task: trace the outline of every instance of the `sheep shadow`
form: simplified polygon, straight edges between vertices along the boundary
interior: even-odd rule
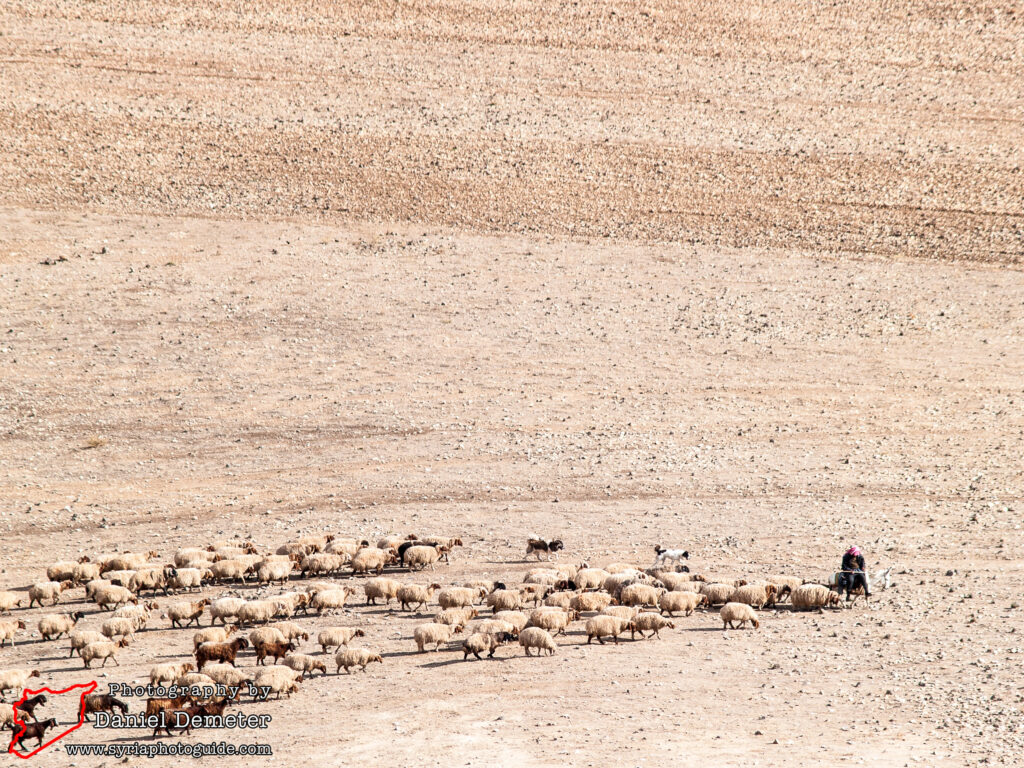
[[[458,658],[444,659],[419,665],[422,669],[430,669],[465,663],[466,662],[474,662],[478,661],[483,662],[490,661],[503,663],[512,660],[513,657],[497,657],[499,656],[489,657],[485,656],[478,660],[471,653],[468,657],[462,658]]]

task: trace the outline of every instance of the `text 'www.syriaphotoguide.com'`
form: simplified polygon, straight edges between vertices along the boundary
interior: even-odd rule
[[[273,753],[269,744],[234,744],[222,742],[200,743],[170,742],[147,743],[135,742],[123,744],[66,744],[65,749],[69,756],[98,756],[119,758],[124,757],[140,757],[179,756],[199,758],[209,756],[269,756]]]

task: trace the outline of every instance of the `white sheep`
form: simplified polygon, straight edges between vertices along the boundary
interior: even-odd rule
[[[154,592],[161,590],[167,595],[169,591],[169,582],[177,571],[170,566],[161,568],[144,568],[136,571],[127,587],[135,593],[140,594],[145,590],[150,590]]]
[[[733,623],[738,622],[741,629],[748,620],[755,629],[759,628],[759,624],[756,613],[750,605],[743,603],[730,602],[725,604],[720,610],[720,614],[725,628],[734,628]]]
[[[349,538],[344,538],[340,539],[336,538],[335,540],[329,543],[325,551],[334,554],[343,554],[347,555],[351,558],[363,547],[368,546],[368,542]]]
[[[380,653],[366,648],[342,648],[335,654],[335,661],[337,666],[336,673],[339,674],[342,667],[346,669],[346,674],[351,674],[351,668],[359,666],[365,673],[368,664],[374,662],[383,663],[382,657]]]
[[[62,636],[70,632],[84,615],[80,610],[71,614],[48,614],[41,617],[38,623],[38,629],[41,635],[44,640],[58,639]]]
[[[419,569],[421,570],[429,566],[433,570],[434,564],[441,559],[442,553],[439,549],[432,546],[421,546],[417,545],[408,548],[403,555],[403,564],[407,566],[412,570]]]
[[[256,629],[249,633],[248,640],[254,648],[263,645],[271,643],[286,643],[288,640],[280,629],[267,626]]]
[[[86,561],[84,562],[76,563],[72,573],[71,580],[78,584],[83,584],[100,577],[100,564]]]
[[[364,585],[364,590],[366,598],[366,604],[376,604],[376,599],[383,599],[387,605],[396,597],[398,589],[402,586],[400,582],[394,579],[383,577],[376,577],[366,581]]]
[[[277,608],[277,615],[282,616],[290,617],[300,610],[305,613],[308,607],[310,599],[310,594],[303,592],[291,592],[266,598],[266,599],[274,603]]]
[[[86,583],[85,588],[85,595],[87,600],[93,600],[96,591],[103,587],[111,586],[112,582],[106,579],[93,579]]]
[[[601,610],[598,615],[608,615],[617,617],[629,621],[633,621],[640,612],[639,608],[627,606],[616,605],[609,606]]]
[[[195,670],[195,665],[189,662],[183,663],[164,663],[153,666],[150,671],[150,683],[153,685],[158,685],[165,682],[172,683],[176,683],[179,678]]]
[[[137,604],[139,600],[131,591],[124,587],[113,584],[106,587],[101,587],[94,592],[93,601],[102,608],[112,610],[126,603]]]
[[[604,637],[612,636],[615,644],[618,644],[618,636],[627,630],[632,630],[635,625],[632,621],[609,615],[599,615],[589,619],[586,624],[587,638],[588,645],[594,638],[599,639],[599,643],[604,644]]]
[[[665,593],[664,589],[655,587],[645,584],[631,584],[622,589],[620,595],[620,601],[623,605],[634,606],[644,605],[657,606],[661,595]]]
[[[287,583],[294,568],[294,563],[289,560],[278,561],[274,560],[264,560],[257,567],[256,576],[259,583],[279,583],[283,584]]]
[[[745,603],[759,609],[766,605],[771,606],[775,604],[778,589],[774,584],[762,583],[755,583],[738,587],[729,595],[727,602]]]
[[[350,641],[356,637],[362,637],[366,634],[360,629],[348,627],[327,627],[320,631],[317,637],[317,642],[322,648],[323,653],[327,653],[328,649],[343,646],[347,646]]]
[[[193,622],[198,626],[200,625],[200,619],[210,601],[207,598],[196,602],[185,601],[173,603],[166,608],[166,616],[170,620],[172,628],[182,626],[186,627]]]
[[[499,635],[488,633],[474,633],[465,640],[462,645],[465,661],[471,653],[479,660],[481,659],[480,653],[487,651],[489,658],[493,657],[496,649],[513,638],[511,635],[503,634]]]
[[[661,595],[658,603],[661,612],[671,617],[677,612],[682,612],[687,616],[691,615],[696,608],[709,606],[709,601],[706,595],[685,591],[670,591]]]
[[[129,587],[136,573],[136,570],[113,570],[102,573],[104,578],[113,584],[127,588]]]
[[[622,573],[640,571],[633,565],[621,562],[615,562],[604,566],[603,570],[612,575],[620,574]]]
[[[9,640],[12,648],[15,646],[14,638],[16,633],[20,630],[26,629],[26,625],[24,621],[19,619],[0,621],[0,648]]]
[[[122,606],[114,611],[112,615],[113,618],[127,618],[132,620],[135,624],[137,629],[141,629],[145,627],[150,617],[150,612],[158,607],[158,603],[153,602],[145,604],[139,604]]]
[[[466,628],[468,634],[482,633],[495,634],[500,634],[505,633],[514,635],[518,635],[518,631],[513,623],[495,619],[487,619],[485,620],[471,622]]]
[[[528,601],[532,602],[535,607],[551,593],[553,587],[543,584],[530,583],[521,585],[518,591],[524,603]]]
[[[332,574],[339,573],[348,562],[350,558],[346,555],[342,554],[318,552],[306,556],[301,563],[301,568],[302,576],[318,574]]]
[[[193,636],[194,649],[198,648],[203,642],[213,642],[217,643],[224,642],[232,633],[236,631],[237,625],[233,625],[218,627],[210,627],[197,631]]]
[[[304,674],[314,672],[319,670],[325,675],[328,673],[324,662],[310,655],[293,653],[284,658],[283,664],[294,670]]]
[[[567,591],[554,592],[545,597],[543,603],[545,606],[562,608],[564,610],[568,610],[574,597],[578,593]]]
[[[524,613],[520,611],[502,611],[493,615],[492,618],[495,621],[501,621],[512,625],[515,629],[517,633],[523,629],[529,621],[529,617]]]
[[[642,638],[649,639],[656,636],[660,638],[659,630],[665,628],[675,629],[675,624],[670,620],[665,618],[658,613],[652,612],[640,612],[633,621],[633,626],[631,630],[631,639],[635,639],[635,633],[639,632]],[[645,630],[653,632],[649,637],[644,635]]]
[[[205,567],[201,568],[178,568],[175,574],[168,582],[169,587],[175,590],[185,590],[189,591],[202,589],[204,585],[204,579],[212,579],[213,575],[209,568]]]
[[[224,597],[216,600],[209,605],[208,609],[211,616],[211,626],[219,619],[222,623],[226,624],[228,618],[236,618],[238,611],[246,602],[244,599],[236,597]]]
[[[427,586],[412,584],[404,584],[397,589],[396,596],[403,611],[408,609],[410,610],[425,607],[435,592],[442,587],[438,584],[431,584]]]
[[[527,584],[535,584],[553,586],[559,582],[565,580],[561,573],[557,570],[553,568],[532,568],[525,576],[523,581]]]
[[[804,580],[798,577],[779,575],[774,575],[766,578],[765,581],[774,585],[779,589],[778,602],[783,602],[790,597],[792,591],[803,585]],[[782,588],[788,587],[789,591],[787,592]]]
[[[413,636],[418,648],[419,652],[424,652],[426,645],[431,644],[435,645],[434,651],[438,651],[441,644],[450,642],[453,634],[457,632],[458,628],[443,624],[432,623],[418,625],[414,630]]]
[[[191,688],[196,687],[203,688],[216,686],[217,682],[206,674],[197,672],[186,672],[171,682],[182,688]]]
[[[290,698],[291,693],[298,691],[298,683],[303,682],[304,678],[300,673],[286,666],[261,667],[255,674],[254,685],[261,687],[269,687],[269,693],[276,693],[279,700],[283,692]]]
[[[439,612],[434,616],[433,621],[437,623],[463,627],[469,621],[478,615],[477,609],[472,606],[457,608],[447,608]]]
[[[504,588],[504,585],[498,586],[501,583],[491,580],[474,580],[465,583],[461,586],[478,591],[479,597],[479,602],[483,603],[483,598],[488,594],[498,588]]]
[[[101,632],[107,639],[124,638],[132,639],[137,628],[135,621],[129,618],[113,618],[105,620],[101,626]]]
[[[7,690],[12,690],[20,694],[28,680],[33,677],[41,677],[39,670],[19,669],[7,669],[5,670],[0,670],[0,701],[5,701],[5,694]]]
[[[251,601],[247,601],[237,609],[236,615],[238,623],[241,627],[247,624],[267,623],[277,616],[279,608],[275,603],[269,600],[255,600]]]
[[[587,592],[576,595],[571,599],[569,608],[580,613],[589,612],[598,612],[609,606],[613,601],[612,595],[599,592]]]
[[[699,593],[702,581],[694,578],[694,574],[659,571],[655,575],[665,586],[669,591],[683,591]]]
[[[351,567],[353,573],[365,573],[371,571],[375,571],[379,575],[383,572],[385,565],[396,563],[396,557],[394,552],[385,550],[378,548],[371,548],[367,547],[362,549],[352,558]]]
[[[701,593],[707,596],[710,605],[724,604],[728,601],[729,597],[735,589],[734,585],[722,583],[706,583],[701,586]]]
[[[594,568],[585,568],[579,570],[573,579],[578,589],[585,590],[598,589],[602,587],[605,581],[611,574],[604,569]]]
[[[309,633],[298,624],[290,621],[279,621],[269,625],[270,628],[277,629],[282,633],[286,640],[302,640],[304,641],[309,639]]]
[[[33,585],[29,590],[30,608],[37,602],[43,607],[49,600],[51,605],[55,605],[60,599],[61,594],[64,590],[72,588],[74,585],[71,580],[66,580],[62,582],[40,582]]]
[[[108,659],[112,659],[117,667],[119,664],[116,658],[116,653],[119,649],[127,646],[128,642],[127,638],[123,638],[116,643],[109,641],[103,641],[90,643],[82,648],[79,653],[84,663],[85,668],[90,668],[91,662],[98,659],[102,659],[104,668]]]
[[[539,627],[526,627],[519,635],[519,643],[524,649],[526,655],[531,656],[530,649],[533,648],[538,650],[537,656],[542,655],[542,650],[547,650],[549,655],[554,655],[556,648],[556,644],[551,634]]]
[[[0,591],[0,614],[9,613],[16,608],[20,608],[24,596],[8,591]]]
[[[518,591],[510,590],[496,590],[488,595],[485,602],[496,613],[500,611],[511,610],[518,610],[523,607],[521,595]]]
[[[804,584],[792,591],[790,598],[793,608],[797,610],[820,610],[826,607],[837,607],[841,604],[839,594],[820,584]]]
[[[228,559],[215,562],[210,565],[210,570],[213,575],[213,580],[220,582],[239,580],[244,584],[246,583],[245,577],[250,572],[251,568],[250,564],[240,559]]]
[[[68,634],[70,642],[69,658],[75,654],[80,653],[80,649],[93,642],[101,642],[107,639],[102,633],[92,630],[74,630]]]
[[[483,586],[474,588],[464,587],[447,587],[443,589],[438,593],[437,598],[439,606],[443,609],[452,608],[467,607],[472,606],[475,600],[479,598],[488,596],[488,592]]]
[[[204,667],[203,673],[219,684],[226,686],[240,686],[253,680],[252,675],[238,669],[231,664],[223,663],[206,663]]]
[[[181,548],[176,551],[173,557],[173,561],[175,566],[180,569],[184,568],[199,569],[208,567],[213,561],[214,556],[213,552],[200,548],[192,547],[187,548]]]
[[[533,611],[530,615],[527,627],[536,627],[554,633],[554,635],[563,634],[573,619],[573,615],[578,616],[578,614],[571,614],[559,608],[541,608]]]
[[[348,587],[337,589],[320,591],[315,594],[310,601],[310,607],[316,610],[318,615],[322,614],[324,611],[331,612],[344,607],[349,596],[354,594],[355,590]]]
[[[101,573],[114,570],[138,570],[144,567],[153,558],[158,557],[158,553],[152,551],[147,553],[122,553],[102,558],[98,561],[101,563]]]

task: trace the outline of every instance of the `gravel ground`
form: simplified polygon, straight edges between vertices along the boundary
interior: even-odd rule
[[[292,699],[241,707],[274,716],[268,730],[192,734],[181,741],[271,744],[275,763],[435,765],[912,765],[1017,764],[1021,748],[1020,639],[1024,335],[1021,11],[1001,4],[615,4],[509,5],[101,2],[12,2],[0,9],[0,523],[6,545],[0,588],[20,590],[44,578],[47,563],[110,550],[156,550],[165,562],[177,547],[242,536],[268,549],[305,532],[459,534],[467,546],[419,582],[522,577],[527,533],[563,538],[568,562],[649,564],[655,543],[689,548],[692,568],[722,580],[779,573],[823,579],[852,541],[865,548],[871,568],[894,566],[894,586],[865,606],[821,614],[764,611],[760,631],[723,632],[716,611],[682,618],[658,640],[588,648],[576,624],[552,658],[526,659],[518,647],[499,650],[497,660],[461,663],[461,653],[416,654],[411,629],[425,619],[356,603],[343,617],[299,619],[310,627],[357,623],[386,658],[363,675],[309,679]],[[97,681],[145,681],[151,664],[185,657],[192,637],[157,618]],[[0,649],[0,667],[38,667],[51,688],[93,679],[56,644],[34,638],[36,607],[16,648]],[[42,765],[114,766],[120,758],[68,757],[60,744],[151,742],[145,730],[110,732],[86,727],[34,758]],[[86,609],[85,628],[105,618],[75,590],[57,610]],[[130,764],[180,765],[180,758],[129,759]],[[206,758],[232,768],[267,759]]]

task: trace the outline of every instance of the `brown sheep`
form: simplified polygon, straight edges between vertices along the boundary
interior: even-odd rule
[[[273,656],[275,665],[289,653],[296,650],[295,642],[283,642],[285,643],[277,642],[264,643],[256,646],[257,664],[262,666],[268,656]]]
[[[243,637],[237,637],[231,640],[219,643],[207,642],[200,645],[195,652],[197,664],[197,670],[201,671],[205,664],[212,661],[230,663],[233,667],[238,650],[247,648],[250,643]]]

